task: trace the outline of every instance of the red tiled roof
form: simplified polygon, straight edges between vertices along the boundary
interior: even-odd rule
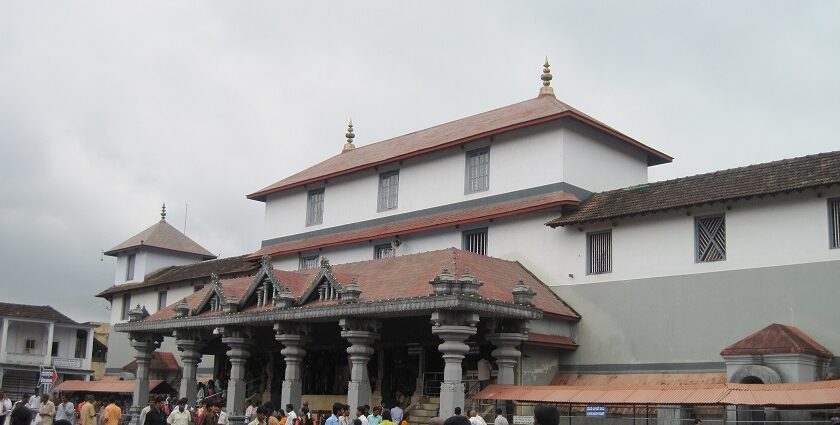
[[[533,332],[529,332],[526,343],[533,345],[552,347],[558,347],[575,350],[579,345],[568,336],[558,336]]]
[[[651,148],[620,132],[596,120],[551,96],[539,96],[539,97],[440,125],[344,152],[249,195],[247,198],[264,201],[267,195],[308,183],[354,172],[391,162],[454,146],[520,128],[534,125],[566,117],[570,117],[614,136],[647,153],[649,166],[672,161],[670,156]]]
[[[816,381],[818,382],[771,384],[736,384],[646,385],[538,386],[490,385],[473,398],[483,400],[508,400],[536,402],[594,404],[697,405],[709,404],[728,405],[773,406],[840,406],[840,381]]]
[[[467,270],[483,283],[479,290],[479,296],[498,301],[513,302],[512,292],[519,279],[532,288],[536,294],[533,300],[535,307],[549,314],[579,320],[579,315],[559,298],[554,292],[519,263],[476,254],[453,248],[442,250],[353,263],[331,265],[332,274],[341,285],[347,285],[354,277],[361,292],[359,302],[370,302],[431,296],[432,288],[428,283],[446,267],[452,274],[461,275]],[[296,298],[302,297],[320,271],[320,269],[297,271],[273,271],[281,284],[285,285]],[[254,278],[237,278],[220,281],[222,292],[227,296],[242,297]],[[167,320],[175,317],[175,303],[150,316],[146,320]],[[190,309],[195,309],[211,288],[207,287],[185,298]],[[243,311],[267,310],[274,307],[246,307]],[[307,303],[302,307],[323,305],[329,302],[318,301]],[[201,316],[218,315],[222,312],[202,312]]]
[[[51,306],[43,306],[20,304],[0,302],[0,317],[25,318],[52,321],[57,323],[70,324],[79,324],[56,310]]]
[[[825,358],[834,358],[833,353],[815,341],[797,327],[775,323],[756,332],[733,344],[721,351],[721,356],[741,355],[794,353],[799,354],[809,354]]]
[[[553,227],[587,223],[692,207],[717,202],[725,202],[829,186],[840,184],[840,151],[835,151],[714,172],[597,193],[581,203],[578,210],[555,219],[545,224]]]
[[[462,224],[482,221],[561,206],[576,205],[580,202],[574,194],[566,192],[556,192],[547,194],[449,212],[402,220],[376,226],[299,240],[286,242],[265,247],[247,257],[246,260],[257,259],[264,255],[269,255],[273,256],[299,252],[319,248],[350,244],[378,238],[409,234]]]
[[[180,368],[173,353],[169,352],[165,352],[155,351],[149,365],[149,370],[175,371],[179,371]],[[137,366],[136,360],[124,366],[121,370],[128,372],[136,372]]]

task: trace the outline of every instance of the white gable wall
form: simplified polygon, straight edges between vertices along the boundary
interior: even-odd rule
[[[541,186],[552,183],[569,182],[589,191],[597,191],[627,186],[646,182],[647,172],[646,156],[609,135],[589,129],[576,121],[565,119],[513,131],[486,139],[412,158],[383,166],[376,170],[371,169],[331,179],[325,184],[321,182],[267,196],[264,235],[264,240],[352,223]],[[465,195],[466,152],[490,145],[490,190]],[[377,213],[378,180],[380,172],[400,170],[398,208]],[[307,191],[319,187],[325,187],[323,224],[306,227]],[[597,178],[590,178],[593,169],[599,170]]]
[[[179,265],[193,264],[202,260],[199,255],[160,250],[152,248],[138,248],[135,250],[122,252],[117,256],[115,279],[115,284],[143,281],[145,275],[164,267]],[[130,280],[126,280],[126,275],[128,264],[128,256],[132,253],[136,254],[135,260],[134,277]]]

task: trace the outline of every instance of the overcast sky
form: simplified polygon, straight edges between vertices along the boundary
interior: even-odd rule
[[[560,99],[639,140],[676,158],[673,163],[650,168],[652,181],[826,151],[840,149],[840,24],[840,2],[819,1],[657,2],[620,1],[474,2],[333,2],[317,7],[308,2],[140,2],[0,1],[0,277],[0,301],[51,305],[78,321],[107,320],[109,305],[93,295],[113,284],[115,260],[100,254],[157,221],[161,202],[168,203],[170,223],[183,230],[185,205],[189,204],[187,234],[215,254],[228,256],[251,252],[260,245],[264,203],[244,199],[247,194],[341,151],[348,115],[354,119],[357,145],[363,145],[534,97],[538,93],[543,57],[551,59],[554,89]]]

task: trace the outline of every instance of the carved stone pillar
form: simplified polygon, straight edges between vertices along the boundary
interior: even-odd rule
[[[356,408],[370,403],[371,389],[368,373],[368,363],[374,353],[373,342],[379,338],[380,322],[370,319],[341,319],[338,325],[342,328],[341,335],[352,345],[346,349],[351,365],[351,377],[348,386],[348,404],[352,413]]]
[[[299,409],[301,405],[302,387],[301,375],[302,371],[302,365],[306,352],[304,348],[306,344],[311,339],[307,336],[309,329],[305,324],[299,323],[281,322],[275,324],[275,339],[285,347],[280,352],[284,358],[285,364],[285,373],[282,385],[281,401],[280,406],[285,407],[286,403],[294,405],[295,409]]]
[[[245,389],[245,365],[250,353],[247,349],[250,343],[247,333],[244,329],[232,328],[223,328],[223,333],[222,342],[230,348],[226,353],[231,364],[231,370],[228,382],[227,395],[227,413],[231,416],[244,416]]]
[[[135,359],[137,367],[133,395],[133,404],[131,408],[132,416],[139,415],[140,410],[148,404],[149,386],[149,365],[153,357],[154,351],[159,347],[163,339],[162,335],[142,333],[130,333],[131,346],[135,349]]]
[[[523,342],[527,340],[527,322],[519,321],[499,321],[491,324],[493,333],[487,335],[487,340],[498,348],[491,352],[498,367],[497,384],[512,385],[515,383],[515,367],[520,358],[521,354],[517,347]]]
[[[464,385],[462,381],[462,363],[464,356],[469,350],[469,346],[463,342],[470,337],[476,334],[476,325],[479,320],[478,314],[469,312],[442,311],[433,313],[431,317],[433,334],[441,338],[444,342],[438,346],[445,363],[443,383],[441,383],[439,416],[444,418],[452,416],[456,407],[463,409],[465,400],[464,391]]]
[[[202,354],[201,349],[205,346],[206,340],[202,334],[196,331],[176,330],[174,334],[178,349],[181,353],[181,358],[183,365],[183,375],[181,381],[179,395],[187,398],[188,405],[193,406],[196,402],[197,383],[196,378],[198,364],[201,362]]]

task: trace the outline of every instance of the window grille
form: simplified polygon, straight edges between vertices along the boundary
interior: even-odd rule
[[[465,193],[471,193],[484,191],[489,189],[489,147],[466,152],[466,176]]]
[[[122,306],[122,320],[128,320],[129,318],[129,312],[131,309],[131,296],[128,292],[123,295]]]
[[[708,262],[721,261],[726,259],[726,242],[725,219],[725,215],[715,215],[717,216],[700,217],[696,218],[695,222],[696,242],[696,262]]]
[[[374,247],[374,259],[390,258],[395,256],[395,251],[394,247],[390,244],[381,244]]]
[[[306,225],[308,226],[320,224],[323,222],[324,196],[324,188],[309,191],[308,194],[307,208]]]
[[[158,312],[167,306],[167,291],[159,291],[158,294]]]
[[[25,352],[27,353],[31,353],[35,351],[36,347],[36,341],[33,339],[27,339],[25,342]]]
[[[300,260],[300,269],[302,270],[318,268],[319,264],[319,258],[318,254],[313,256],[302,256]]]
[[[830,247],[833,249],[840,248],[840,198],[836,198],[828,201],[829,211],[829,216],[830,224],[829,222],[830,234]]]
[[[133,253],[128,255],[127,259],[126,276],[126,281],[129,281],[134,279],[134,275],[136,258],[136,254]]]
[[[588,274],[600,274],[612,272],[612,255],[611,230],[606,231],[596,232],[587,234],[588,270]]]
[[[398,204],[399,175],[399,171],[394,171],[392,172],[380,174],[379,184],[378,205],[378,211],[383,211],[397,208]]]
[[[487,227],[482,229],[478,229],[466,231],[463,232],[463,250],[475,253],[482,255],[486,255],[487,251],[488,237]]]

